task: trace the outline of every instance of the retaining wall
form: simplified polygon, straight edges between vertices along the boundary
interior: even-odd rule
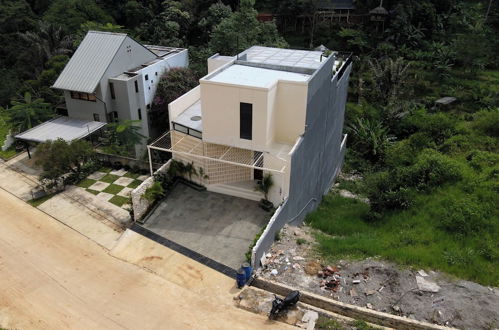
[[[134,221],[142,219],[146,214],[152,204],[153,203],[142,197],[146,190],[154,184],[154,178],[155,177],[151,176],[144,181],[136,188],[131,192],[132,205],[134,216]],[[171,164],[171,160],[160,167],[155,173],[159,173],[166,172]]]

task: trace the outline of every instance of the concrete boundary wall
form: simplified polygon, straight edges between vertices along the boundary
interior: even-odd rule
[[[155,181],[153,175],[144,181],[136,188],[131,192],[132,206],[134,217],[134,221],[142,219],[147,213],[152,204],[146,199],[142,197],[146,190],[153,185]],[[169,161],[161,166],[155,173],[160,173],[165,172],[168,170],[171,163],[171,159]]]
[[[309,292],[300,290],[300,302],[310,305],[338,314],[355,319],[360,319],[371,323],[396,329],[409,330],[417,329],[418,330],[449,330],[453,328],[432,324],[386,313],[337,301]],[[279,295],[284,296],[296,289],[273,281],[256,278],[251,285],[264,290],[272,292]]]

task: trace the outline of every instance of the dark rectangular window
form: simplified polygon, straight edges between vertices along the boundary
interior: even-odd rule
[[[93,115],[94,121],[100,121],[100,117],[99,114],[94,113]]]
[[[252,104],[246,103],[242,103],[241,101],[240,106],[240,138],[243,139],[251,140],[252,138]]]
[[[76,99],[89,101],[96,102],[96,98],[95,94],[84,93],[71,91],[70,94],[72,99]]]
[[[136,94],[137,93],[139,92],[138,86],[138,83],[136,79],[134,82]]]
[[[145,75],[145,79],[146,81],[150,78],[148,78],[148,74]]]
[[[141,110],[139,107],[138,112],[138,119],[141,120],[142,120],[142,117]]]
[[[113,99],[115,99],[115,94],[114,85],[113,83],[109,83],[110,91],[112,100]]]

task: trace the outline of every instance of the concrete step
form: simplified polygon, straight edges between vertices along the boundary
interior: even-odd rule
[[[243,187],[237,185],[237,183],[232,184],[212,184],[207,186],[207,190],[214,192],[228,195],[242,198],[256,201],[260,201],[264,197],[262,193],[254,190],[251,186],[247,186]]]

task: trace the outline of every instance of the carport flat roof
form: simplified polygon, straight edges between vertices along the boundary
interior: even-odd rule
[[[95,132],[107,124],[106,123],[94,121],[86,121],[62,116],[45,122],[15,136],[16,139],[41,143],[51,140],[56,140],[60,138],[68,142],[83,138]]]

